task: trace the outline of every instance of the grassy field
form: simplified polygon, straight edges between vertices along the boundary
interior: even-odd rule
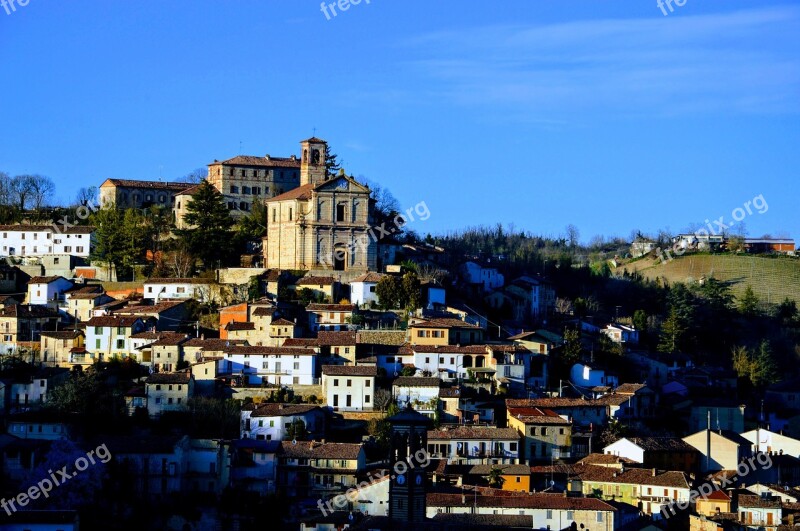
[[[647,258],[619,266],[612,272],[616,275],[621,275],[626,269],[630,272],[637,271],[648,279],[662,277],[671,283],[682,282],[692,283],[704,276],[729,283],[734,295],[740,296],[749,284],[764,303],[778,304],[787,296],[800,304],[800,259],[789,257],[765,257],[742,255],[719,255],[696,254],[679,257],[665,263]]]

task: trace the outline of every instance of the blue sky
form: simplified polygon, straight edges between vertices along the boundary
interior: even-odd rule
[[[298,142],[314,133],[329,141],[350,173],[383,183],[407,208],[425,200],[432,217],[412,227],[424,234],[499,222],[541,234],[559,235],[570,222],[578,227],[584,241],[597,234],[628,236],[632,230],[682,229],[724,216],[728,222],[734,209],[762,194],[769,211],[744,217],[750,236],[781,233],[800,238],[797,209],[800,150],[800,6],[796,2],[688,1],[665,17],[655,0],[480,1],[365,0],[328,20],[316,0],[207,1],[33,0],[9,15],[0,7],[0,172],[48,174],[57,183],[57,199],[67,202],[79,186],[99,185],[107,177],[175,180],[208,162],[240,154],[285,156],[299,152]]]

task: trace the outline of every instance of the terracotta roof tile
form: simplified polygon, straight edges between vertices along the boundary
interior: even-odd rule
[[[316,186],[312,183],[307,183],[309,184],[302,185],[296,188],[267,200],[267,203],[289,200],[309,200],[312,196],[312,192]]]
[[[377,376],[377,367],[373,366],[341,366],[327,365],[322,367],[322,371],[323,375],[332,376],[365,376],[370,377]]]
[[[473,440],[496,440],[500,439],[509,440],[520,440],[520,435],[515,429],[509,428],[483,427],[459,426],[458,427],[438,430],[432,430],[428,431],[428,440],[452,440],[456,439]]]

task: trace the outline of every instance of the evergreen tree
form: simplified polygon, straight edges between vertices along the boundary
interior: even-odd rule
[[[668,353],[674,353],[680,350],[682,341],[686,332],[686,328],[682,321],[678,309],[672,306],[668,317],[662,325],[662,330],[657,349],[661,352]]]
[[[203,181],[187,207],[188,212],[185,217],[185,223],[191,228],[181,229],[175,232],[185,243],[190,252],[201,259],[206,269],[212,268],[217,262],[227,262],[232,249],[232,236],[231,229],[234,223],[221,193],[207,181]]]
[[[759,312],[759,299],[750,285],[748,285],[743,295],[738,302],[738,308],[741,314],[749,317],[756,316]]]

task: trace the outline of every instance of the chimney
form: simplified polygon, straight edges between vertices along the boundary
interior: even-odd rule
[[[324,439],[321,439],[321,444],[324,445],[326,444],[326,439],[322,438]]]
[[[565,498],[569,497],[568,496],[568,491],[565,489],[563,492],[564,499]]]
[[[654,478],[657,474],[657,471],[654,467],[652,470],[652,475]]]

